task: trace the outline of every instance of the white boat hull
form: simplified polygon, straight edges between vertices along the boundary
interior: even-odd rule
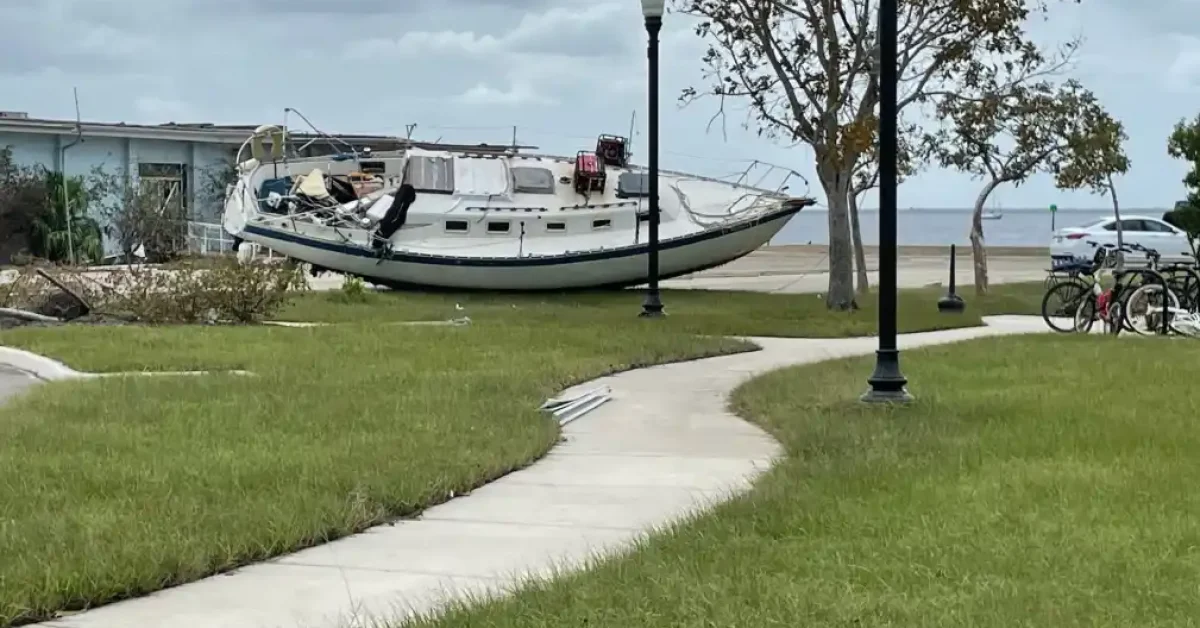
[[[646,171],[623,162],[624,144],[602,135],[594,152],[580,151],[574,159],[549,155],[509,154],[485,155],[411,148],[354,160],[314,157],[262,164],[257,158],[239,163],[241,174],[226,200],[224,227],[232,236],[323,269],[360,277],[381,286],[474,290],[532,291],[622,287],[646,283],[649,275],[649,207],[656,196],[659,220],[659,278],[681,276],[725,264],[765,245],[800,210],[816,201],[744,184],[667,171],[652,179]]]
[[[607,288],[644,284],[648,279],[648,248],[645,244],[608,250],[555,256],[492,258],[467,258],[393,252],[380,254],[356,244],[339,244],[287,230],[248,224],[239,237],[315,266],[361,277],[375,284],[399,288],[430,288],[472,290],[528,291]],[[660,243],[659,264],[661,278],[680,276],[719,266],[744,256],[766,244],[801,207],[785,207],[757,219],[726,228],[665,240]]]

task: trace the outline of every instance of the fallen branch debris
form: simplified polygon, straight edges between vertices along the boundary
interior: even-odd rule
[[[0,316],[5,316],[33,322],[54,323],[61,323],[66,321],[59,318],[26,311],[18,309],[4,307],[0,309]]]
[[[301,268],[293,263],[271,264],[253,262],[242,264],[231,258],[204,268],[166,269],[133,265],[112,267],[101,270],[58,267],[52,273],[40,268],[28,267],[0,279],[0,328],[26,324],[60,324],[70,322],[84,324],[140,323],[145,324],[240,324],[261,322],[286,305],[293,293],[308,288]]]

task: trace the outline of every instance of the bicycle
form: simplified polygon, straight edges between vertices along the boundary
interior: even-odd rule
[[[1161,283],[1157,285],[1147,284],[1137,289],[1130,295],[1128,307],[1125,314],[1133,331],[1140,335],[1164,335],[1172,333],[1186,337],[1200,339],[1200,313],[1196,299],[1189,289],[1197,281],[1200,274],[1193,269],[1187,268],[1184,273],[1188,276],[1181,282],[1176,276],[1171,279],[1161,276]],[[1185,291],[1181,297],[1176,291],[1181,285]]]
[[[1098,316],[1106,325],[1110,322],[1107,300],[1111,295],[1124,293],[1120,285],[1114,292],[1106,292],[1101,288],[1099,275],[1103,269],[1111,268],[1116,264],[1115,246],[1109,244],[1101,245],[1093,240],[1086,242],[1097,250],[1090,261],[1086,258],[1077,258],[1069,263],[1055,265],[1051,272],[1065,273],[1066,277],[1050,285],[1042,298],[1041,311],[1043,319],[1052,330],[1062,333],[1089,331],[1097,316],[1094,308],[1098,299],[1105,303]],[[1120,321],[1119,317],[1110,320]]]
[[[1157,251],[1137,244],[1127,244],[1119,249],[1115,245],[1086,241],[1089,245],[1097,249],[1092,266],[1093,270],[1088,282],[1079,282],[1087,288],[1087,294],[1078,295],[1075,288],[1063,289],[1073,297],[1064,307],[1076,306],[1072,316],[1072,328],[1065,330],[1055,327],[1048,318],[1047,323],[1058,331],[1090,332],[1095,320],[1099,317],[1104,323],[1106,333],[1119,334],[1122,330],[1135,331],[1135,321],[1129,318],[1129,298],[1140,289],[1148,285],[1162,287],[1164,278],[1157,271],[1159,255]],[[1131,253],[1135,251],[1143,251],[1150,263],[1144,268],[1112,270],[1113,286],[1107,290],[1102,289],[1098,276],[1103,269],[1115,268],[1120,252]],[[1148,289],[1140,295],[1148,299],[1153,294]]]
[[[1095,274],[1105,265],[1106,251],[1100,249],[1092,260],[1078,259],[1065,264],[1056,265],[1052,272],[1067,274],[1065,278],[1059,279],[1054,275],[1048,276],[1046,280],[1047,289],[1041,303],[1041,313],[1045,322],[1052,330],[1062,333],[1068,333],[1075,330],[1076,325],[1060,326],[1057,322],[1064,318],[1073,317],[1096,284]]]
[[[1135,249],[1144,252],[1148,262],[1146,268],[1136,270],[1144,279],[1142,285],[1132,290],[1122,302],[1121,317],[1123,327],[1140,335],[1167,334],[1170,330],[1170,321],[1176,313],[1186,313],[1180,307],[1180,300],[1172,289],[1168,280],[1160,271],[1161,255],[1154,249],[1138,245],[1130,245]]]
[[[1193,312],[1200,311],[1200,273],[1195,264],[1173,263],[1159,268],[1166,278],[1168,285],[1180,300],[1181,307]]]

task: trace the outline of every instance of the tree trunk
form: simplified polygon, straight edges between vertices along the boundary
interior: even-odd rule
[[[1123,233],[1119,208],[1119,204],[1117,194],[1110,174],[1107,180],[1109,193],[1113,204],[1117,235],[1117,245],[1116,270],[1120,271],[1124,271],[1124,253],[1123,248],[1124,244]]]
[[[853,250],[849,217],[848,201],[850,176],[848,172],[839,172],[827,177],[822,177],[822,183],[827,196],[829,237],[829,274],[826,304],[828,309],[840,311],[856,310],[858,305],[855,299],[853,279]]]
[[[848,198],[852,245],[854,250],[854,256],[856,276],[856,292],[860,295],[869,294],[869,279],[862,239],[858,207],[858,193],[851,193]]]
[[[978,295],[986,295],[988,288],[988,274],[987,261],[984,237],[982,216],[987,199],[1001,182],[994,179],[987,184],[977,198],[972,216],[972,221],[970,233],[970,239],[972,250],[975,289]]]

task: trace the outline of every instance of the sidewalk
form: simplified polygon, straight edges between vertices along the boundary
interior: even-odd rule
[[[372,619],[398,621],[456,598],[505,591],[522,574],[547,576],[557,567],[578,567],[594,553],[618,552],[652,529],[674,522],[745,489],[782,453],[777,443],[756,427],[728,413],[726,396],[745,379],[784,366],[871,353],[877,345],[874,338],[820,340],[753,338],[763,351],[635,370],[581,385],[579,389],[610,385],[614,400],[563,428],[564,441],[534,465],[426,512],[420,519],[381,526],[335,542],[140,598],[57,619],[38,626],[57,628],[303,628],[371,625]],[[986,327],[901,336],[903,349],[989,336],[1048,331],[1037,317],[992,317]]]

